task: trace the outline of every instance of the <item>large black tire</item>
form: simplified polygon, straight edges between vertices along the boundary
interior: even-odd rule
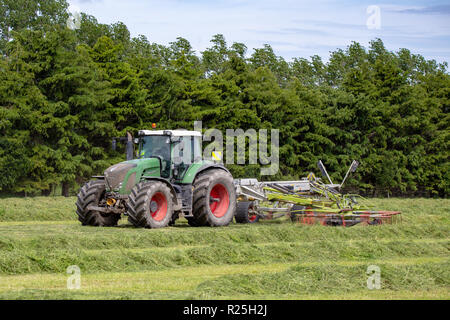
[[[194,227],[198,227],[201,225],[199,225],[194,217],[189,217],[185,218],[187,219],[189,225]]]
[[[78,220],[85,226],[87,225],[94,226],[103,226],[107,227],[112,226],[116,226],[118,221],[121,217],[121,214],[108,213],[104,213],[97,211],[88,210],[87,208],[92,205],[98,206],[103,199],[105,194],[105,182],[102,180],[93,180],[85,184],[80,190],[78,194],[76,204],[77,208],[76,212],[78,216]]]
[[[193,206],[193,218],[188,218],[188,223],[192,226],[228,226],[233,219],[236,209],[236,193],[232,175],[221,169],[211,169],[199,174],[194,181]]]
[[[259,221],[260,217],[260,216],[255,214],[251,214],[250,211],[253,207],[253,202],[251,201],[241,201],[237,203],[237,205],[235,217],[236,223],[255,223]]]
[[[173,203],[171,191],[165,183],[156,181],[139,182],[131,191],[128,201],[128,221],[136,227],[153,228],[160,228],[168,226],[171,221],[173,213]]]

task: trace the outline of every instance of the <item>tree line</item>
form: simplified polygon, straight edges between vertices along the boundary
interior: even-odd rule
[[[366,194],[417,194],[429,196],[447,196],[450,188],[449,141],[449,112],[450,80],[446,63],[438,63],[404,49],[394,52],[387,50],[381,39],[373,39],[367,49],[355,41],[346,48],[331,52],[327,63],[317,56],[287,60],[277,55],[269,44],[250,52],[244,43],[228,43],[221,34],[212,37],[210,48],[196,54],[188,40],[180,37],[168,45],[152,43],[144,35],[132,38],[124,23],[101,24],[92,16],[82,13],[79,29],[73,30],[66,27],[68,3],[64,0],[0,0],[0,193],[49,195],[56,186],[62,186],[63,195],[112,164],[124,160],[123,152],[110,150],[111,138],[147,128],[155,121],[160,129],[193,128],[194,121],[202,119],[204,128],[231,129],[280,129],[280,170],[276,176],[259,177],[259,165],[229,165],[234,177],[254,177],[262,179],[297,179],[317,170],[316,163],[321,158],[335,181],[341,179],[353,158],[362,164],[348,182],[352,188]]]

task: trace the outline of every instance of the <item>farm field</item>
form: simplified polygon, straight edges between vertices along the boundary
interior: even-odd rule
[[[403,222],[396,225],[340,227],[306,226],[292,223],[286,219],[264,221],[254,225],[233,224],[223,228],[190,228],[184,220],[178,220],[175,226],[162,229],[134,229],[124,217],[116,228],[82,227],[76,219],[75,208],[75,197],[38,197],[34,198],[0,198],[0,299],[409,299],[450,299],[450,199],[372,199],[379,209],[403,211]],[[68,276],[66,268],[75,264],[81,268],[81,289],[69,291],[66,286]],[[381,271],[381,290],[367,289],[367,268],[371,265],[379,266]]]

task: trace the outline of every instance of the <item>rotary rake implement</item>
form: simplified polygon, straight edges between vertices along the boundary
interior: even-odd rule
[[[321,172],[329,180],[329,184],[324,183],[311,172],[308,177],[298,181],[286,181],[260,182],[255,179],[236,179],[235,183],[238,199],[237,209],[235,218],[237,223],[254,223],[262,219],[274,219],[287,216],[294,222],[309,225],[318,224],[326,226],[339,226],[348,227],[356,225],[376,225],[398,223],[401,219],[401,211],[385,211],[375,210],[369,200],[355,194],[343,194],[339,191],[350,173],[355,172],[359,163],[354,160],[341,184],[333,184],[323,164],[319,160],[318,165]]]

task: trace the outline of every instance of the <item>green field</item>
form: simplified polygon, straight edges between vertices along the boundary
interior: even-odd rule
[[[39,197],[35,198],[0,198],[0,299],[450,299],[450,199],[373,199],[378,208],[403,211],[403,223],[394,225],[342,227],[305,226],[292,223],[284,219],[262,222],[255,225],[232,225],[222,228],[194,228],[179,220],[175,226],[163,229],[135,229],[128,225],[126,219],[121,220],[119,227],[113,228],[82,227],[76,220],[74,209],[75,198]],[[366,269],[371,264],[381,268],[381,290],[368,290]],[[72,264],[81,268],[81,290],[68,290],[66,286],[68,275],[66,270]]]

